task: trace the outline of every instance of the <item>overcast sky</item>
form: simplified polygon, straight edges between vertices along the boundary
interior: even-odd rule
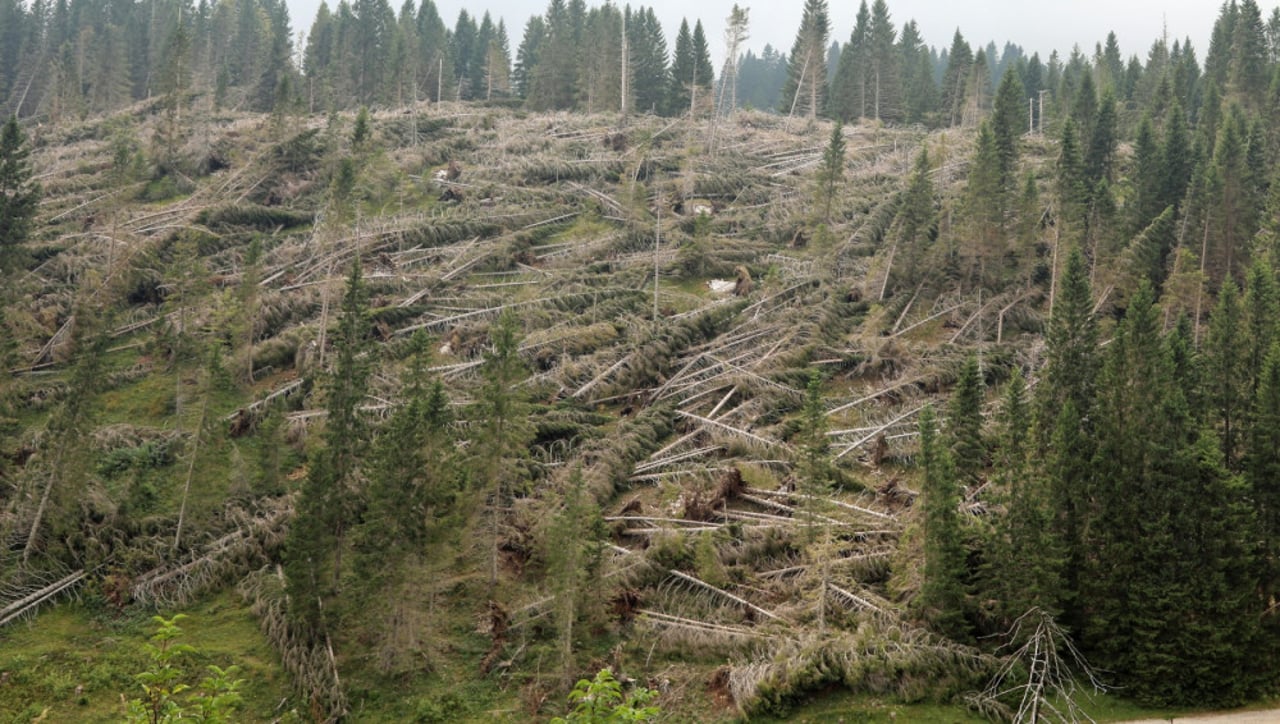
[[[1202,63],[1211,29],[1221,4],[1220,0],[952,0],[888,0],[895,28],[915,18],[928,45],[947,48],[957,27],[972,46],[984,46],[992,40],[1001,48],[1007,40],[1023,46],[1027,53],[1040,52],[1043,59],[1055,48],[1065,57],[1076,43],[1088,55],[1110,30],[1116,32],[1124,57],[1137,54],[1144,59],[1150,46],[1166,26],[1171,40],[1190,37]],[[651,0],[630,4],[652,6],[666,30],[669,49],[674,47],[674,38],[682,17],[703,22],[716,67],[722,65],[724,21],[736,0]],[[758,52],[767,43],[782,51],[789,51],[800,21],[803,0],[773,0],[769,2],[736,1],[750,10],[750,47]],[[462,8],[478,18],[487,10],[497,19],[505,19],[514,56],[529,16],[546,12],[547,2],[527,0],[435,0],[445,24],[452,28]],[[859,0],[828,0],[833,40],[848,41]],[[308,31],[320,0],[288,0],[295,31]],[[1264,0],[1259,3],[1266,19],[1277,0]],[[402,0],[392,0],[393,8],[398,12]],[[589,7],[601,3],[588,0]],[[338,0],[328,0],[332,8]]]

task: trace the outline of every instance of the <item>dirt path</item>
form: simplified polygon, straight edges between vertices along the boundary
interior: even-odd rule
[[[1275,724],[1280,723],[1280,710],[1262,710],[1231,713],[1182,716],[1164,719],[1153,719],[1133,720],[1124,724],[1168,724],[1172,722],[1176,724]]]

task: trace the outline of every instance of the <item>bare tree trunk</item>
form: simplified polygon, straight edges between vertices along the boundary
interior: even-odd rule
[[[808,56],[802,68],[800,77],[797,82],[797,86],[788,115],[788,119],[794,116],[795,110],[804,87],[804,84],[807,73],[808,63]]]
[[[690,117],[691,119],[696,117],[697,85],[697,66],[695,62],[693,69],[693,73],[691,81],[691,86]]]
[[[813,77],[810,81],[810,102],[809,115],[810,119],[816,118],[817,106],[817,97],[821,74],[818,70],[814,72]],[[814,52],[811,48],[809,55],[811,57]],[[808,65],[808,59],[805,64]]]
[[[653,308],[653,318],[656,322],[659,317],[659,257],[661,233],[661,216],[662,200],[660,192],[655,195],[656,201],[655,239],[654,244],[654,285]]]
[[[1198,349],[1199,345],[1202,305],[1205,282],[1207,246],[1209,235],[1209,218],[1206,214],[1200,262],[1200,279],[1198,280],[1196,300],[1195,321],[1193,336],[1193,345]]]
[[[878,64],[874,76],[875,81],[874,86],[874,118],[878,121],[881,119],[880,106],[881,84],[880,79],[880,73]]]
[[[1051,281],[1049,303],[1049,314],[1052,318],[1056,298],[1058,271],[1058,263],[1060,239],[1059,226],[1055,222],[1054,227],[1054,237],[1051,266]]]
[[[206,388],[202,397],[201,406],[192,438],[192,449],[189,457],[179,515],[176,527],[173,548],[174,552],[179,548],[185,520],[185,515],[194,469],[199,452],[202,435],[206,422],[209,397],[209,392]]]
[[[629,49],[626,28],[626,14],[624,13],[622,18],[621,49],[620,108],[621,124],[624,128],[627,124],[628,108],[629,84]]]
[[[28,563],[31,552],[35,546],[38,535],[39,528],[46,510],[54,483],[58,476],[61,465],[62,452],[60,448],[53,467],[49,474],[36,514],[30,528],[22,557],[22,564],[25,568]]]
[[[898,244],[896,239],[890,249],[886,264],[886,269],[878,297],[878,301],[883,301],[886,293],[890,278],[895,255]]]

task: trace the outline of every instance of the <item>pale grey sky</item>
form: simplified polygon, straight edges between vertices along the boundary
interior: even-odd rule
[[[947,48],[957,27],[972,46],[984,46],[991,40],[1001,49],[1007,40],[1023,46],[1028,54],[1038,51],[1045,60],[1055,48],[1065,57],[1076,43],[1088,55],[1110,30],[1116,32],[1124,57],[1136,54],[1144,60],[1148,49],[1166,26],[1171,40],[1190,37],[1202,62],[1211,29],[1221,4],[1218,0],[968,0],[888,0],[895,28],[915,18],[928,45]],[[665,27],[669,47],[674,47],[674,37],[682,17],[701,19],[711,45],[714,66],[722,65],[724,20],[736,0],[650,0],[630,4],[651,6]],[[736,1],[750,10],[750,47],[758,52],[767,43],[782,51],[789,51],[800,21],[803,0],[775,0],[768,2]],[[435,0],[445,24],[452,28],[462,8],[478,18],[487,10],[496,18],[505,19],[514,55],[529,16],[546,12],[546,0]],[[828,1],[833,40],[848,41],[858,6],[858,0]],[[288,0],[295,31],[308,31],[320,0]],[[1264,20],[1279,0],[1261,0]],[[395,11],[403,0],[391,0]],[[332,9],[338,0],[328,0]],[[601,3],[588,0],[588,6]]]

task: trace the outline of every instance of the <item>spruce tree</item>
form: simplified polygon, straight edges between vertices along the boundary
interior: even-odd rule
[[[1081,152],[1075,122],[1068,118],[1063,125],[1056,179],[1056,188],[1058,200],[1057,214],[1058,232],[1060,240],[1081,245],[1085,238],[1090,189],[1084,174]]]
[[[308,639],[315,641],[325,632],[324,602],[337,592],[341,580],[343,552],[347,531],[359,515],[356,474],[367,446],[366,426],[359,410],[366,393],[369,371],[365,350],[369,328],[367,295],[358,256],[348,275],[338,323],[333,335],[334,362],[325,384],[327,413],[322,446],[312,457],[297,505],[297,512],[286,542],[285,571],[291,602],[290,613]]]
[[[1176,244],[1178,227],[1177,218],[1172,207],[1168,207],[1160,214],[1154,218],[1148,226],[1133,237],[1121,261],[1124,273],[1129,277],[1132,288],[1136,289],[1138,282],[1145,279],[1155,288],[1159,288],[1164,282],[1168,257]]]
[[[712,90],[715,83],[714,70],[711,60],[709,46],[703,26],[699,18],[695,23],[692,36],[691,51],[696,73],[699,97],[707,99],[707,103],[711,106]]]
[[[1097,442],[1093,430],[1096,381],[1099,365],[1097,322],[1093,312],[1093,300],[1083,256],[1073,248],[1062,272],[1046,335],[1046,363],[1041,371],[1034,402],[1034,455],[1041,463],[1053,514],[1051,528],[1054,538],[1059,542],[1064,560],[1063,601],[1068,610],[1068,623],[1074,627],[1079,625],[1078,591],[1080,574],[1087,554],[1083,537],[1091,511],[1092,460]]]
[[[1113,165],[1118,142],[1117,113],[1115,96],[1109,89],[1103,95],[1092,123],[1087,150],[1084,156],[1083,172],[1087,183],[1092,187],[1103,181],[1110,183],[1113,179]]]
[[[1116,95],[1123,97],[1125,82],[1125,69],[1117,37],[1112,30],[1107,36],[1100,56],[1095,56],[1098,68],[1101,72],[1102,78],[1100,86],[1103,92],[1109,90]]]
[[[33,180],[33,172],[29,162],[30,150],[16,116],[11,116],[0,129],[0,272],[10,271],[21,265],[25,253],[24,246],[30,235],[41,194],[41,186]]]
[[[957,126],[962,122],[964,109],[966,105],[966,88],[974,58],[971,48],[957,28],[948,55],[948,64],[942,81],[941,96],[943,120],[949,126]]]
[[[998,626],[1006,628],[1018,617],[1036,606],[1052,615],[1059,611],[1062,604],[1061,575],[1061,543],[1054,535],[1051,504],[1044,477],[1029,463],[1030,441],[1028,433],[1030,414],[1025,381],[1019,369],[1015,368],[1006,386],[997,418],[999,431],[993,471],[999,486],[998,500],[1003,501],[1004,513],[993,519],[991,549],[988,553],[984,577],[990,598],[998,602],[994,615]]]
[[[999,162],[999,177],[1002,194],[1008,194],[1013,191],[1017,174],[1017,165],[1019,153],[1019,140],[1025,130],[1025,99],[1023,86],[1016,72],[1006,72],[1002,78],[995,97],[991,126]]]
[[[839,185],[843,182],[845,174],[845,160],[846,146],[843,134],[842,123],[838,122],[834,125],[828,144],[823,153],[822,162],[818,170],[817,179],[819,197],[823,210],[822,217],[825,223],[830,223],[832,206],[834,202]]]
[[[847,122],[866,117],[868,106],[868,74],[870,47],[870,12],[865,0],[861,1],[850,38],[842,48],[834,77],[831,86],[828,111],[834,118]]]
[[[1130,177],[1133,188],[1133,197],[1126,205],[1127,218],[1125,227],[1128,234],[1132,236],[1148,225],[1165,207],[1160,205],[1162,201],[1162,186],[1164,182],[1164,164],[1156,134],[1150,115],[1144,114],[1139,122],[1134,143],[1134,161]]]
[[[1051,421],[1057,410],[1069,400],[1084,415],[1093,406],[1095,379],[1098,369],[1098,334],[1091,288],[1083,255],[1075,248],[1068,255],[1058,283],[1058,289],[1046,335],[1046,363],[1042,375],[1043,381],[1037,392],[1039,419],[1043,422]]]
[[[788,79],[783,88],[781,110],[789,115],[795,111],[801,111],[812,119],[825,108],[827,86],[825,58],[829,28],[828,12],[826,0],[805,0],[801,23],[789,59]]]
[[[1242,429],[1242,418],[1246,415],[1249,396],[1249,341],[1243,338],[1245,315],[1234,281],[1227,279],[1219,292],[1218,302],[1211,316],[1205,350],[1209,402],[1213,411],[1212,420],[1221,437],[1222,457],[1228,469],[1234,469],[1238,460]]]
[[[946,429],[953,469],[960,485],[978,485],[981,472],[986,469],[986,448],[982,435],[982,421],[983,383],[977,358],[971,354],[965,361],[961,369],[948,406]]]
[[[937,433],[936,416],[931,406],[926,406],[920,416],[920,466],[923,476],[922,490],[925,564],[922,583],[916,604],[923,617],[937,631],[954,639],[963,640],[969,636],[969,627],[965,614],[967,566],[959,513],[960,489],[949,453]]]
[[[448,31],[439,13],[433,0],[423,0],[419,5],[416,21],[419,44],[420,60],[423,66],[420,76],[427,92],[427,97],[436,103],[453,97],[453,86],[445,79],[454,78],[453,59],[450,53]]]
[[[1246,479],[1256,503],[1260,538],[1264,542],[1261,550],[1262,592],[1264,600],[1280,599],[1280,345],[1273,344],[1265,357],[1251,411],[1245,462]],[[1269,619],[1270,636],[1274,642],[1280,633],[1280,625]]]
[[[1236,19],[1232,30],[1230,62],[1227,72],[1228,87],[1235,98],[1252,108],[1257,108],[1264,97],[1270,80],[1268,72],[1268,42],[1261,12],[1256,0],[1240,0]]]
[[[547,36],[546,24],[541,16],[531,16],[527,22],[523,34],[521,43],[518,48],[512,77],[514,93],[528,102],[533,84],[534,73],[540,59],[540,53]]]
[[[370,116],[367,106],[361,106],[355,118],[351,141],[352,147],[358,150],[362,150],[369,144],[371,135],[370,120]]]
[[[490,595],[496,593],[499,569],[500,544],[504,524],[511,502],[522,490],[519,480],[521,474],[520,461],[527,454],[530,432],[527,422],[527,406],[515,386],[526,371],[518,352],[517,319],[507,312],[499,318],[490,330],[490,349],[486,352],[483,367],[484,382],[476,408],[474,448],[475,456],[474,469],[485,488],[486,511],[489,539],[488,567]]]
[[[1000,152],[990,124],[984,120],[979,127],[976,146],[964,198],[964,210],[968,225],[971,241],[961,253],[973,260],[965,274],[965,279],[971,286],[984,287],[996,280],[997,270],[991,270],[1003,257],[1004,233],[1004,209],[1007,193],[1002,174]]]
[[[1188,132],[1186,115],[1182,105],[1176,99],[1170,108],[1165,121],[1165,136],[1162,148],[1163,172],[1160,177],[1163,181],[1160,200],[1158,204],[1161,208],[1172,206],[1180,208],[1190,181],[1195,161]]]
[[[415,561],[423,556],[430,535],[452,491],[453,453],[447,430],[451,420],[448,397],[440,380],[430,378],[428,371],[429,352],[425,335],[412,340],[414,351],[406,376],[405,399],[377,433],[368,455],[368,492],[364,515],[355,534],[356,568],[362,579],[373,581],[388,573],[394,562],[407,558]]]
[[[1075,123],[1081,147],[1088,150],[1091,146],[1093,128],[1097,119],[1099,106],[1097,93],[1092,73],[1084,72],[1080,77],[1080,83],[1071,102],[1069,117]]]
[[[893,238],[888,263],[890,267],[886,274],[886,288],[890,279],[899,280],[902,286],[915,285],[924,275],[922,265],[937,232],[938,217],[930,163],[927,150],[922,148],[916,159],[911,177],[903,196],[893,228],[897,231]],[[895,262],[895,257],[901,257],[900,261]]]
[[[631,63],[631,86],[635,109],[639,112],[657,113],[662,110],[669,85],[667,62],[667,47],[662,28],[652,9],[646,8],[631,14],[626,23]]]
[[[580,468],[575,468],[569,478],[563,496],[562,505],[551,519],[543,540],[549,586],[555,597],[554,610],[558,639],[562,683],[567,684],[572,681],[576,666],[574,653],[577,625],[589,603],[590,582],[599,567],[604,546],[604,520],[586,488]]]
[[[806,555],[810,562],[809,570],[816,573],[819,591],[818,598],[818,624],[820,631],[826,628],[826,600],[831,574],[830,564],[833,536],[832,526],[829,518],[825,519],[835,475],[828,444],[826,411],[822,401],[821,375],[815,370],[810,372],[801,413],[799,441],[801,453],[797,468],[799,489],[807,496],[801,506],[807,545]]]
[[[450,40],[450,49],[454,62],[455,77],[453,81],[456,85],[459,100],[474,100],[472,80],[475,74],[476,50],[479,45],[479,26],[464,7],[459,12]]]
[[[871,117],[877,120],[900,120],[903,115],[903,90],[901,76],[900,55],[895,44],[896,32],[885,0],[875,0],[872,6],[868,35],[869,45],[869,57],[868,80],[871,92]]]
[[[899,38],[905,113],[905,120],[910,123],[922,123],[936,118],[939,101],[930,50],[924,43],[916,22],[912,20],[903,25]]]
[[[687,19],[682,19],[676,38],[670,73],[670,82],[666,104],[666,112],[670,115],[679,115],[690,110],[690,102],[693,85],[696,81],[695,74],[697,69],[694,58],[691,32]]]
[[[1248,265],[1246,243],[1256,232],[1249,221],[1256,218],[1257,189],[1250,187],[1247,140],[1248,132],[1243,111],[1239,106],[1233,104],[1220,125],[1211,163],[1207,170],[1204,191],[1209,224],[1209,256],[1205,261],[1212,280],[1220,281],[1227,276],[1235,276]]]
[[[1267,257],[1260,256],[1254,260],[1247,273],[1243,307],[1245,329],[1243,333],[1247,344],[1246,375],[1246,390],[1250,400],[1260,386],[1265,359],[1277,337],[1277,325],[1280,321],[1280,292],[1277,288],[1276,276]]]

